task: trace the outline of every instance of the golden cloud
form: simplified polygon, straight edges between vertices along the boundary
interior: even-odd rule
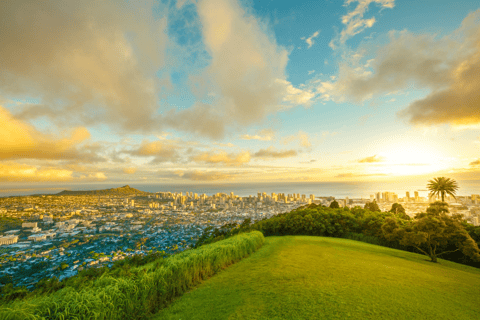
[[[220,172],[218,171],[206,171],[192,170],[190,171],[177,171],[175,174],[180,177],[184,179],[196,181],[211,181],[228,180],[232,180],[236,179],[234,174]]]
[[[277,151],[271,147],[266,149],[261,149],[253,155],[254,157],[261,158],[283,158],[292,157],[297,155],[297,151],[293,150],[287,150]]]
[[[137,170],[137,168],[131,167],[127,168],[125,168],[123,169],[123,173],[128,174],[134,174]]]
[[[274,139],[275,139],[275,132],[271,129],[263,129],[259,131],[254,135],[245,134],[241,136],[241,139],[246,140],[251,140],[270,141]]]
[[[383,157],[379,157],[376,155],[368,157],[358,160],[358,163],[374,163],[383,162],[385,159]]]
[[[478,159],[474,161],[469,164],[471,166],[479,166],[480,164],[480,159]]]
[[[18,159],[23,158],[46,159],[67,159],[88,160],[88,158],[92,160],[100,160],[94,153],[90,152],[78,151],[78,145],[90,138],[90,133],[86,128],[82,127],[75,128],[71,133],[69,138],[55,139],[40,132],[27,123],[15,118],[5,109],[0,106],[0,136],[2,141],[0,144],[0,159]]]
[[[33,166],[21,164],[13,163],[0,163],[0,181],[13,182],[42,182],[65,181],[69,181],[73,180],[72,171],[64,169],[50,168],[40,168]]]
[[[203,162],[213,164],[217,164],[222,163],[228,166],[236,166],[244,164],[249,162],[251,157],[249,152],[245,151],[238,154],[228,154],[224,152],[215,153],[211,154],[207,152],[201,154],[194,157],[193,156],[193,160],[199,162]]]
[[[161,140],[163,141],[155,141],[151,142],[145,141],[135,150],[125,152],[137,156],[144,156],[142,157],[154,156],[154,162],[174,161],[178,159],[177,148],[173,145],[167,141]]]

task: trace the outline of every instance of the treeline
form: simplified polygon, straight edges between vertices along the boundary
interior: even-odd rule
[[[0,310],[0,319],[115,319],[144,319],[155,313],[174,299],[203,280],[211,276],[223,268],[249,255],[263,245],[264,238],[261,232],[250,232],[241,234],[221,242],[182,252],[164,259],[160,258],[139,267],[130,269],[127,273],[93,275],[92,280],[82,285],[74,286],[67,286],[50,294],[29,297],[3,305]]]
[[[247,220],[241,225],[226,225],[219,229],[206,230],[195,246],[200,246],[205,243],[210,243],[227,238],[231,235],[250,230],[259,230],[266,236],[306,235],[345,238],[417,253],[425,254],[435,261],[437,257],[480,268],[480,228],[469,224],[460,217],[447,215],[448,209],[437,203],[432,205],[426,213],[421,213],[412,219],[401,211],[395,210],[388,212],[373,211],[359,207],[351,208],[331,208],[313,204],[301,208],[250,224]]]

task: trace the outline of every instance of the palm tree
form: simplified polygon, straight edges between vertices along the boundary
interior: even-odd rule
[[[442,201],[443,202],[445,202],[445,194],[447,194],[453,196],[456,200],[455,194],[459,187],[458,188],[457,182],[453,179],[442,177],[438,177],[428,181],[430,183],[426,186],[430,191],[430,196],[437,195],[441,195]]]

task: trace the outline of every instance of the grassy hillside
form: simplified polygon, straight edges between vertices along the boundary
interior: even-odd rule
[[[344,239],[302,236],[286,236],[282,237],[268,237],[263,247],[249,257],[230,267],[180,298],[169,307],[157,314],[153,319],[480,319],[480,270],[440,259],[437,264],[428,261],[426,256]]]
[[[0,320],[35,319],[106,319],[110,320],[119,319],[145,319],[166,305],[173,299],[219,271],[247,256],[263,245],[264,237],[259,231],[244,233],[217,243],[206,245],[194,250],[190,250],[131,269],[122,275],[106,274],[78,288],[66,287],[52,294],[17,300],[11,303],[0,306]]]

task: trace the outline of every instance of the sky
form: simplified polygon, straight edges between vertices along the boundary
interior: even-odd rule
[[[5,1],[0,12],[0,180],[4,186],[20,184],[164,183],[330,181],[404,181],[444,176],[460,180],[480,180],[480,5],[478,1],[334,0],[294,1],[264,0],[60,1]]]

